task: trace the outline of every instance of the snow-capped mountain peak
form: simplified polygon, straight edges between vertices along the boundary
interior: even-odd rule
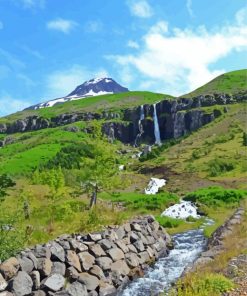
[[[129,91],[127,88],[123,87],[111,78],[107,77],[102,77],[104,78],[95,78],[87,81],[80,85],[76,87],[74,91],[73,91],[65,97],[59,98],[42,103],[32,106],[26,109],[38,109],[47,107],[51,107],[57,104],[60,104],[69,101],[81,99],[88,97],[110,94],[125,92]]]

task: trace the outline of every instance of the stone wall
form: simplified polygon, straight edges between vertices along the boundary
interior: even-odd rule
[[[17,257],[13,257],[0,264],[0,296],[9,296],[13,295],[20,296],[26,295],[43,296],[47,295],[76,296],[116,295],[118,290],[136,275],[142,271],[145,266],[155,260],[161,255],[168,254],[171,243],[170,237],[152,216],[140,217],[121,226],[115,227],[108,227],[103,231],[99,233],[68,235],[63,235],[54,240],[42,245],[38,245],[32,248],[23,250]]]

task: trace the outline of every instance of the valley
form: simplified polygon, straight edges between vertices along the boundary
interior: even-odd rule
[[[0,262],[18,254],[22,250],[38,244],[44,244],[65,234],[83,234],[100,232],[110,225],[121,225],[137,217],[152,215],[169,234],[184,240],[187,232],[200,233],[200,240],[210,237],[239,207],[244,208],[243,221],[246,221],[247,173],[246,132],[247,104],[247,70],[240,70],[222,75],[191,93],[177,98],[162,94],[138,91],[131,91],[84,98],[35,109],[31,108],[0,118],[0,205],[1,209],[0,226]],[[236,226],[235,241],[239,240],[239,248],[230,245],[228,237],[224,237],[225,253],[216,257],[218,269],[211,265],[200,266],[202,274],[205,270],[213,280],[217,272],[223,272],[231,258],[247,252],[244,237],[246,230],[246,222]],[[160,215],[169,207],[180,202],[181,198],[194,202],[201,214],[199,218],[178,219]],[[192,272],[178,282],[176,295],[209,296],[221,294],[211,288],[207,294],[192,293],[191,283],[195,280],[195,286],[202,280],[199,275]],[[153,177],[165,180],[166,184],[160,188],[158,193],[153,195],[144,194],[149,182]],[[91,207],[92,197],[98,201]],[[208,219],[213,219],[214,223],[205,224]],[[202,250],[198,249],[195,258]],[[206,244],[206,240],[202,245],[203,250]]]

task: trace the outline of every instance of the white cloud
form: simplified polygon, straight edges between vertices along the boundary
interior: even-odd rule
[[[56,30],[62,32],[66,34],[71,32],[78,24],[75,22],[71,20],[61,19],[63,18],[59,18],[52,20],[47,23],[47,28],[51,30]]]
[[[136,42],[132,40],[129,40],[127,44],[128,47],[138,49],[139,48],[139,44]]]
[[[186,0],[186,7],[188,12],[191,17],[194,17],[194,13],[192,7],[192,0]]]
[[[78,65],[74,65],[67,69],[56,71],[50,74],[47,78],[46,95],[45,94],[46,99],[61,97],[66,95],[73,91],[75,87],[81,84],[85,81],[91,79],[95,77],[109,77],[108,73],[103,69],[99,69],[95,71],[91,71],[82,67]]]
[[[93,33],[101,31],[103,27],[103,24],[99,21],[90,21],[86,23],[84,27],[85,31],[89,33]]]
[[[19,4],[25,9],[43,9],[45,6],[46,0],[13,0],[18,4]]]
[[[131,14],[138,17],[143,18],[148,18],[152,16],[153,15],[153,11],[151,7],[147,1],[145,0],[127,0],[127,3],[129,7]]]
[[[0,30],[3,29],[4,25],[3,27],[3,23],[4,22],[0,21]]]
[[[149,85],[152,85],[154,91],[160,91],[177,95],[190,91],[200,86],[226,70],[213,66],[216,62],[235,51],[243,51],[247,49],[247,25],[243,24],[243,15],[238,13],[235,20],[232,25],[225,25],[220,28],[212,30],[208,30],[204,27],[198,27],[194,29],[182,29],[174,28],[168,29],[167,22],[159,22],[148,30],[148,31],[142,38],[144,45],[136,52],[132,54],[111,56],[110,58],[117,62],[120,71],[127,67],[134,72],[137,70],[139,75],[137,75],[139,84],[150,81]]]
[[[35,57],[36,58],[40,59],[44,59],[43,55],[38,51],[33,49],[26,45],[20,45],[19,47],[25,52],[28,54],[29,54]]]
[[[2,91],[0,94],[0,116],[4,116],[24,109],[31,105],[31,103],[27,101],[23,100],[17,99],[10,95],[9,93]]]

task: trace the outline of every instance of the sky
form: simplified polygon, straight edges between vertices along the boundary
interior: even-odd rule
[[[12,113],[34,104],[67,95],[78,85],[95,77],[110,77],[131,90],[146,90],[174,95],[182,95],[204,84],[224,72],[247,68],[247,0],[107,0],[0,0],[0,116]]]

